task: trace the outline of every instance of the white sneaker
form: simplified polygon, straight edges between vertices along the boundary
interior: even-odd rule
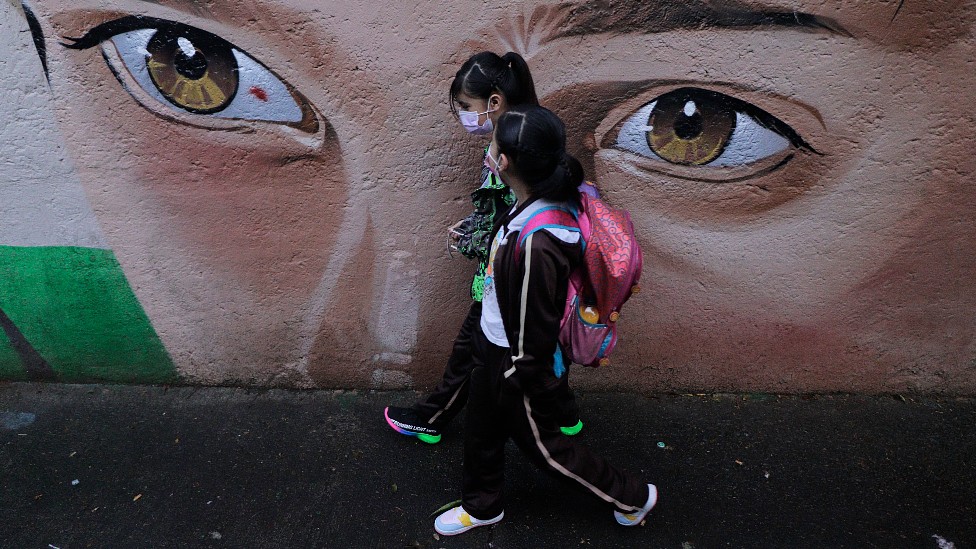
[[[655,506],[657,499],[657,491],[656,486],[652,484],[648,484],[649,494],[648,499],[644,506],[638,511],[632,514],[627,514],[614,511],[614,516],[619,524],[626,526],[634,526],[640,524],[649,512]]]
[[[450,536],[460,534],[476,527],[494,524],[502,520],[504,516],[504,512],[493,518],[485,520],[480,520],[469,515],[460,505],[444,512],[435,519],[434,526],[436,532],[441,535]]]

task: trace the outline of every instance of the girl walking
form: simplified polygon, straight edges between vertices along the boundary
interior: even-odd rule
[[[465,256],[480,262],[471,286],[472,304],[455,340],[442,379],[433,392],[420,400],[412,407],[386,407],[385,417],[389,426],[401,434],[419,437],[421,441],[432,444],[440,442],[442,430],[466,404],[469,387],[469,375],[473,366],[471,347],[473,335],[480,330],[485,273],[487,269],[490,239],[495,223],[516,201],[510,188],[491,170],[486,149],[479,180],[480,186],[471,194],[474,212],[448,229],[451,246]],[[450,88],[451,107],[468,133],[490,138],[499,117],[512,107],[520,105],[539,105],[529,66],[519,54],[510,52],[501,57],[491,52],[481,52],[469,58],[458,70]],[[576,435],[582,427],[574,397],[568,385],[568,373],[560,376],[560,424],[565,434]]]
[[[470,393],[465,428],[462,504],[439,515],[434,522],[435,530],[442,535],[456,535],[475,527],[496,523],[504,517],[503,500],[504,447],[509,437],[540,468],[583,489],[607,503],[620,525],[631,526],[639,524],[657,501],[657,488],[616,467],[560,432],[559,380],[553,370],[560,322],[564,308],[569,275],[582,259],[582,244],[579,232],[550,226],[523,236],[520,231],[535,213],[548,208],[579,210],[577,186],[582,182],[581,172],[571,168],[574,161],[565,151],[565,126],[552,112],[532,104],[513,107],[498,118],[488,159],[495,171],[514,192],[518,203],[498,222],[491,244],[479,331],[473,331],[474,367],[470,376]]]

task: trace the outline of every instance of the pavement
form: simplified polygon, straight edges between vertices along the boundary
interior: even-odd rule
[[[976,399],[955,397],[824,395],[652,395],[588,392],[578,394],[585,426],[579,438],[621,467],[640,473],[660,488],[660,502],[642,527],[616,526],[610,511],[592,497],[536,470],[511,444],[508,452],[505,520],[450,539],[434,535],[432,512],[459,497],[463,422],[452,423],[440,444],[431,446],[393,432],[383,420],[383,406],[411,404],[415,392],[256,390],[252,389],[0,383],[0,547],[44,549],[174,547],[229,548],[675,548],[976,548]]]

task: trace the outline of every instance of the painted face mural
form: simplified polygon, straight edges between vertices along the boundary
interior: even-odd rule
[[[631,211],[645,250],[644,291],[626,306],[614,368],[585,375],[589,384],[621,387],[793,390],[976,390],[974,225],[971,217],[974,121],[966,100],[976,86],[971,2],[584,2],[580,3],[430,2],[394,6],[273,1],[183,1],[60,2],[3,3],[4,41],[25,69],[4,78],[9,101],[2,156],[9,157],[0,234],[0,377],[238,382],[308,386],[388,386],[436,377],[462,314],[472,265],[450,260],[442,246],[444,227],[463,215],[481,167],[483,139],[465,134],[445,103],[450,78],[464,59],[482,49],[520,52],[529,61],[542,102],[566,120],[572,149],[611,202]]]

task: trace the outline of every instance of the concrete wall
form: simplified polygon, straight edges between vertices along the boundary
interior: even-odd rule
[[[577,385],[641,390],[896,391],[976,393],[976,245],[973,100],[976,89],[974,3],[957,1],[719,2],[705,0],[560,3],[493,1],[317,2],[254,0],[1,1],[0,48],[4,53],[0,109],[0,378],[348,387],[423,387],[437,379],[468,302],[466,287],[475,265],[446,251],[446,226],[467,214],[486,142],[463,132],[447,104],[449,80],[466,57],[484,49],[520,52],[532,67],[542,102],[566,120],[573,150],[613,203],[631,210],[645,251],[644,291],[625,306],[620,346],[611,369],[575,373]],[[184,38],[179,47],[206,47],[210,73],[196,82],[182,82],[158,37],[167,28]],[[700,126],[676,144],[647,132],[651,114],[671,131],[692,101]],[[131,14],[150,17],[128,26]]]

